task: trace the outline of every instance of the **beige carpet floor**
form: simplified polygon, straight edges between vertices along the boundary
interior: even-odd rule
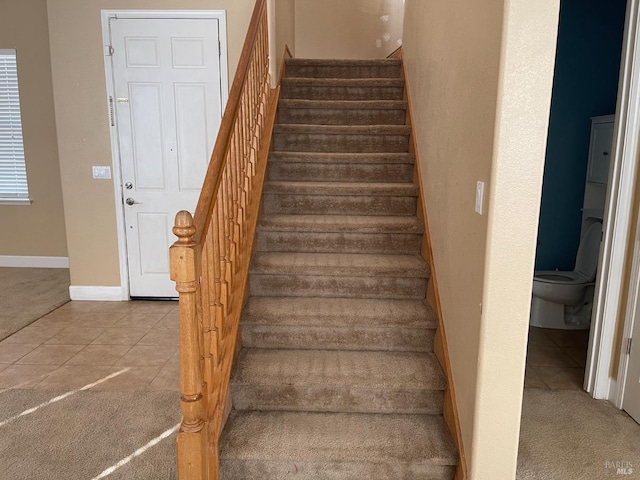
[[[617,409],[607,402],[594,400],[583,391],[571,390],[554,391],[534,389],[525,389],[518,461],[517,480],[596,480],[613,478],[622,479],[640,479],[640,426],[624,412]],[[617,468],[627,468],[626,472],[618,471]]]
[[[0,480],[91,480],[175,426],[180,421],[179,396],[177,392],[151,392],[147,391],[117,392],[89,391],[80,392],[44,407],[4,425],[3,421],[28,409],[48,401],[65,392],[32,389],[0,391]],[[175,462],[175,432],[105,477],[109,480],[173,480],[177,478]]]
[[[70,283],[68,269],[16,268],[0,268],[0,341],[70,300],[68,291]]]

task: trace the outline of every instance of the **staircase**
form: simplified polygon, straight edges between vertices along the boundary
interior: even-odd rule
[[[446,379],[433,352],[437,317],[424,300],[430,269],[420,255],[424,227],[416,215],[419,188],[413,183],[414,157],[408,152],[411,129],[405,122],[404,82],[399,60],[350,61],[289,59],[286,63],[262,207],[254,258],[250,270],[250,295],[241,319],[242,347],[230,381],[233,407],[220,440],[220,464],[222,480],[279,479],[452,479],[459,459],[442,415]]]

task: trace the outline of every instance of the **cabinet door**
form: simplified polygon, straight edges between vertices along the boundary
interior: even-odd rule
[[[592,127],[589,159],[587,177],[587,181],[597,183],[606,184],[608,179],[609,167],[612,150],[613,136],[613,132],[614,122],[608,122],[606,123],[593,123]]]

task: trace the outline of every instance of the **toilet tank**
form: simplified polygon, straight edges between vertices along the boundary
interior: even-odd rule
[[[602,234],[602,223],[598,221],[590,225],[580,243],[576,258],[575,271],[587,277],[588,281],[592,281],[595,279],[598,262],[601,238]]]

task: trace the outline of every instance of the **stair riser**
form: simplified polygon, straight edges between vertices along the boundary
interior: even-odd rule
[[[321,386],[267,385],[252,385],[232,384],[231,389],[234,408],[238,410],[267,410],[321,412],[401,414],[440,414],[442,410],[444,392],[440,390],[417,389],[413,390],[405,390],[390,388],[368,389]]]
[[[312,152],[272,152],[269,158],[269,163],[293,163],[312,164],[316,163],[331,164],[343,164],[358,165],[363,164],[367,165],[378,164],[414,164],[414,157],[405,153],[375,154],[371,153],[363,155],[355,154],[341,154],[337,153],[323,154],[315,154]]]
[[[292,252],[335,253],[362,253],[403,254],[419,254],[421,243],[421,235],[407,234],[356,234],[334,233],[302,232],[274,232],[262,231],[258,233],[257,251]]]
[[[379,134],[372,135],[362,134],[351,134],[297,133],[273,133],[273,150],[282,151],[316,152],[327,153],[335,152],[348,153],[362,153],[385,152],[394,153],[407,152],[409,145],[409,135]]]
[[[350,65],[297,65],[288,63],[286,66],[286,77],[293,77],[316,78],[399,78],[403,75],[400,64],[392,65],[362,65],[358,66]]]
[[[325,163],[304,163],[270,162],[269,167],[269,179],[275,181],[329,181],[366,182],[386,182],[390,183],[411,182],[413,178],[414,167],[410,164],[347,164]]]
[[[263,194],[263,210],[265,214],[298,214],[303,215],[307,214],[356,215],[415,215],[417,202],[416,197],[398,197],[380,196],[376,197],[354,196],[304,195],[287,195]]]
[[[369,298],[412,299],[421,300],[425,298],[427,280],[422,278],[367,277],[286,275],[273,275],[251,274],[251,295],[259,296],[316,297]]]
[[[290,349],[316,349],[339,350],[377,351],[428,352],[432,352],[435,330],[424,328],[412,328],[338,327],[308,326],[274,325],[246,325],[242,325],[242,336],[243,346],[249,348]]]
[[[225,480],[245,480],[249,479],[272,480],[292,479],[299,480],[330,480],[363,479],[390,480],[396,479],[411,480],[453,480],[456,468],[451,466],[406,464],[398,463],[356,463],[302,462],[298,460],[284,461],[223,459],[221,461],[221,478]]]
[[[402,109],[393,110],[391,109],[365,109],[361,110],[353,109],[338,109],[294,108],[278,107],[278,119],[277,123],[284,124],[306,124],[329,125],[405,125],[406,111]]]
[[[358,86],[334,86],[312,85],[297,85],[284,83],[281,92],[281,98],[286,99],[319,100],[346,100],[357,101],[380,100],[403,100],[404,94],[404,88],[393,86],[372,86],[368,87]]]

